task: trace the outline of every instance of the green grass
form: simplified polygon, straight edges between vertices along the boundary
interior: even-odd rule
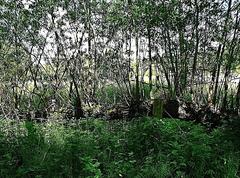
[[[190,178],[202,178],[206,177],[221,178],[236,178],[240,176],[240,150],[238,141],[239,137],[239,129],[231,126],[227,128],[220,128],[209,133],[202,127],[189,122],[171,119],[142,118],[142,119],[129,122],[109,121],[90,119],[66,123],[59,121],[52,121],[42,124],[37,124],[30,122],[19,122],[7,120],[0,120],[0,178],[7,178],[17,177],[22,178],[34,177],[41,178],[95,177],[114,178],[120,177],[155,178],[175,178],[179,177]]]

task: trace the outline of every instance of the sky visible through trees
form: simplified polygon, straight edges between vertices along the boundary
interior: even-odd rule
[[[7,1],[1,0],[1,102],[2,112],[12,117],[17,112],[29,112],[37,109],[46,110],[54,106],[54,111],[58,111],[73,107],[81,108],[82,113],[94,110],[94,108],[105,108],[120,103],[129,106],[133,103],[140,105],[144,101],[159,95],[164,95],[164,98],[190,100],[200,106],[210,104],[215,110],[238,109],[239,103],[239,2],[234,0],[213,1],[185,0],[153,1],[149,0],[101,1],[96,0],[84,1],[65,0],[59,1],[49,0],[41,1]],[[107,90],[114,90],[111,97]]]

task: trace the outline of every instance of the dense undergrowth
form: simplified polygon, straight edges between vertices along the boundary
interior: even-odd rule
[[[198,178],[210,177],[217,178],[235,178],[240,176],[240,145],[238,141],[240,134],[239,128],[230,125],[224,128],[218,128],[209,133],[201,126],[189,122],[171,119],[166,119],[145,118],[138,120],[134,120],[130,122],[116,121],[106,121],[94,119],[90,119],[65,123],[60,121],[49,121],[48,123],[38,124],[32,122],[4,120],[0,120],[0,178],[20,177],[24,178],[33,177],[41,178],[82,177],[106,177],[115,178],[120,177],[155,178],[175,178],[179,177]]]

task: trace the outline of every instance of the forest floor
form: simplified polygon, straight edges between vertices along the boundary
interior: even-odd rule
[[[240,177],[240,139],[239,119],[227,125],[215,129],[210,132],[204,127],[189,121],[185,121],[174,119],[143,118],[130,121],[107,121],[99,119],[87,119],[76,121],[61,121],[57,120],[44,123],[37,123],[26,121],[0,120],[0,178],[7,178],[17,177],[22,178],[34,177],[41,178],[82,177],[97,178],[104,177],[115,178],[119,177],[160,178],[175,178],[179,177],[198,178],[208,177],[219,178],[235,178]]]

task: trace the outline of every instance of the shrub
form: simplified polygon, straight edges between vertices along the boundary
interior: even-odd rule
[[[219,128],[210,133],[206,132],[205,128],[199,125],[189,122],[171,119],[143,118],[129,122],[106,121],[94,119],[64,122],[60,121],[50,121],[43,124],[39,124],[31,122],[19,122],[8,120],[0,120],[0,177],[62,177],[138,177],[154,177],[158,178],[165,177],[227,177],[239,177],[240,156],[239,152],[238,143],[236,140],[238,131],[231,129]]]

